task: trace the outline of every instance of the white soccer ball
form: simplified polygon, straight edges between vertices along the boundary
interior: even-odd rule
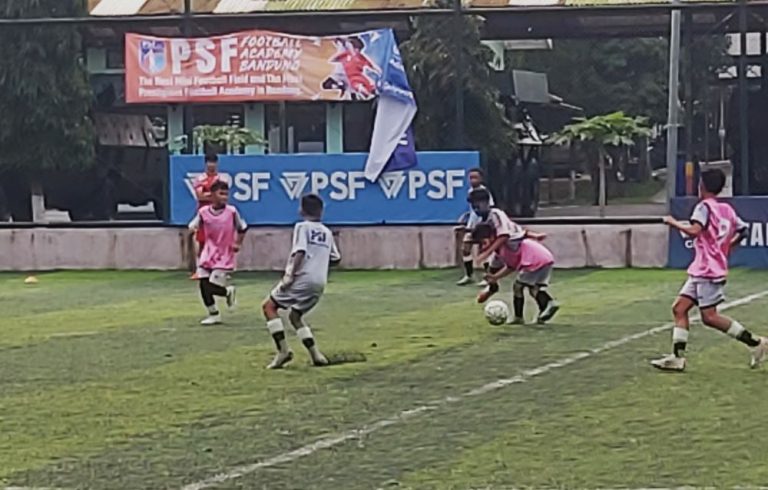
[[[509,309],[506,303],[500,300],[494,300],[487,303],[484,308],[484,313],[485,317],[490,324],[496,326],[504,324],[508,320],[509,314]]]

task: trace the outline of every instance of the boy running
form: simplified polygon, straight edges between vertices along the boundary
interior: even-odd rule
[[[211,194],[211,189],[214,183],[219,180],[218,167],[218,156],[214,154],[207,154],[205,157],[205,172],[197,177],[194,181],[193,186],[199,210],[205,206],[210,205],[212,201]],[[200,228],[195,235],[196,247],[196,253],[198,257],[202,251],[205,241],[204,229]],[[197,275],[195,272],[190,278],[194,280],[198,279]]]
[[[695,257],[687,272],[689,276],[673,306],[675,324],[672,336],[672,354],[651,362],[653,366],[661,370],[674,371],[683,371],[686,366],[685,351],[689,335],[689,313],[694,306],[698,306],[703,324],[720,331],[751,348],[750,367],[755,368],[763,361],[768,353],[768,340],[763,337],[756,337],[737,321],[720,314],[716,307],[725,300],[724,289],[728,272],[728,257],[732,249],[746,236],[747,226],[738,216],[731,206],[716,199],[726,183],[725,173],[718,169],[710,169],[702,172],[700,180],[700,192],[701,200],[695,208],[688,224],[678,221],[672,217],[665,217],[663,222],[694,239]]]
[[[316,366],[324,366],[328,364],[328,360],[318,349],[310,327],[304,323],[303,317],[317,305],[324,291],[327,281],[329,265],[339,263],[341,258],[331,231],[321,223],[324,204],[318,195],[310,194],[304,196],[301,201],[300,213],[304,221],[296,224],[293,233],[293,243],[284,276],[262,305],[268,328],[278,351],[267,369],[280,369],[293,359],[293,354],[288,346],[282,321],[277,314],[279,309],[289,309],[289,319],[302,343],[309,352],[312,362]]]
[[[233,308],[236,298],[236,288],[228,284],[228,275],[235,270],[236,255],[241,248],[247,227],[234,206],[228,205],[229,185],[222,181],[217,181],[211,187],[210,195],[211,204],[200,209],[189,225],[190,230],[197,233],[204,232],[205,239],[198,261],[197,275],[202,299],[209,316],[201,321],[201,325],[213,325],[222,323],[221,315],[216,305],[215,296],[225,297],[228,307]]]
[[[470,284],[474,281],[474,259],[472,254],[472,250],[474,243],[472,239],[472,231],[477,224],[483,220],[480,217],[474,210],[470,203],[470,210],[461,217],[459,221],[466,219],[466,224],[463,225],[465,232],[462,248],[462,256],[464,271],[464,275],[456,284],[462,286]],[[473,191],[479,189],[488,190],[484,184],[484,174],[481,168],[471,168],[468,173],[468,178],[470,185],[467,201],[470,201],[470,196]],[[488,192],[490,208],[494,206],[494,201],[492,195]],[[484,281],[479,284],[485,286]]]

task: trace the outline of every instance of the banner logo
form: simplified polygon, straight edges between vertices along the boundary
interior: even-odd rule
[[[379,184],[387,199],[395,199],[399,194],[406,180],[404,172],[400,171],[396,172],[390,172],[382,174],[378,181]]]
[[[166,41],[157,39],[144,39],[139,42],[138,51],[139,49],[139,64],[141,68],[146,74],[153,75],[160,73],[166,68],[167,62],[166,49],[167,45]]]
[[[308,182],[308,177],[306,172],[284,172],[281,176],[280,181],[286,193],[291,200],[296,200],[300,198],[304,191]]]

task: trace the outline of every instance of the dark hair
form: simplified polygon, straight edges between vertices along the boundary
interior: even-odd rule
[[[354,36],[356,37],[353,37],[349,38],[349,43],[354,47],[359,50],[362,50],[365,46],[364,42],[358,37]]]
[[[208,163],[208,162],[213,163],[218,163],[219,159],[217,154],[213,153],[207,153],[205,157],[205,162]]]
[[[318,218],[322,215],[324,204],[320,196],[313,194],[305,194],[301,199],[301,208],[304,214],[313,217],[318,217]]]
[[[487,189],[483,188],[472,189],[467,198],[468,203],[490,202],[491,197],[490,193]]]
[[[720,169],[715,168],[702,171],[700,179],[705,190],[713,194],[719,194],[723,189],[726,182],[726,178],[725,173]]]
[[[490,223],[483,222],[477,224],[472,231],[472,241],[479,242],[485,239],[491,238],[493,235],[493,228]]]
[[[479,167],[476,167],[469,169],[468,174],[474,173],[478,173],[483,179],[485,176],[484,171],[480,168]]]
[[[229,190],[229,186],[227,182],[220,180],[218,180],[212,184],[211,189],[211,193],[218,192],[216,191],[223,190]]]

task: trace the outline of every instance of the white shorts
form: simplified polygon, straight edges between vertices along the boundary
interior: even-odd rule
[[[280,308],[285,309],[291,309],[303,314],[307,313],[316,306],[323,294],[324,288],[311,284],[297,282],[287,287],[283,287],[280,283],[270,292],[270,297],[275,304]]]
[[[725,301],[725,289],[726,279],[709,279],[705,278],[689,277],[680,291],[679,295],[690,299],[695,302],[700,309],[714,307]]]
[[[549,286],[551,278],[553,266],[549,265],[534,271],[523,271],[519,272],[516,281],[528,287],[538,287],[545,288]]]
[[[201,279],[208,279],[210,283],[223,287],[228,287],[230,279],[231,271],[228,270],[218,269],[211,270],[200,267],[198,267],[196,273],[197,277]]]

